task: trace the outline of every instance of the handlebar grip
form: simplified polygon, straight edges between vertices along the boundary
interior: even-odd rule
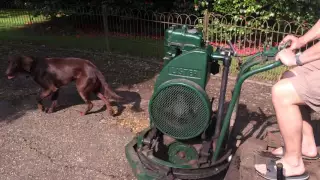
[[[286,48],[290,45],[292,41],[290,40],[286,41],[283,45],[279,45],[279,49],[280,51]]]

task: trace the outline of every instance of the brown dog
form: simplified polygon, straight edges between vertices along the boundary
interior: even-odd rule
[[[109,98],[113,98],[118,100],[123,99],[112,91],[108,84],[107,84],[103,75],[92,62],[88,60],[70,57],[68,58],[39,58],[28,56],[9,56],[9,64],[5,74],[10,80],[20,73],[27,73],[31,75],[35,81],[37,83],[42,87],[42,91],[37,98],[38,107],[41,111],[45,111],[48,113],[52,113],[57,104],[57,101],[60,87],[66,85],[75,80],[78,92],[87,105],[85,111],[81,112],[81,116],[87,114],[94,106],[88,98],[90,93],[92,92],[98,96],[106,105],[107,110],[110,115],[114,116],[114,112],[109,101]],[[43,107],[42,100],[52,94],[51,100],[52,102],[50,108],[47,109]]]

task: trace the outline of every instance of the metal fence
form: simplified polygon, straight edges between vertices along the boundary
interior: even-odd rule
[[[83,49],[95,51],[119,53],[144,58],[151,58],[155,61],[161,61],[163,54],[163,45],[164,33],[167,28],[173,25],[186,24],[191,27],[195,27],[204,32],[206,42],[215,45],[227,45],[226,40],[231,40],[234,44],[239,55],[250,55],[260,50],[267,45],[276,45],[287,34],[295,34],[299,36],[305,33],[313,24],[298,24],[294,22],[280,21],[267,21],[262,19],[250,17],[240,17],[228,15],[223,16],[218,14],[212,13],[206,14],[203,18],[192,14],[183,14],[164,12],[156,12],[131,9],[122,9],[105,5],[92,7],[83,7],[73,6],[63,7],[63,6],[38,9],[23,7],[8,7],[3,4],[0,8],[0,38],[3,39],[25,41],[63,48]],[[274,80],[284,69],[269,72],[260,76],[267,80]],[[234,67],[231,72],[237,72]]]

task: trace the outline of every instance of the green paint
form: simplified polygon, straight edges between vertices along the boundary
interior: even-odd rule
[[[202,33],[198,32],[188,32],[185,25],[181,27],[172,27],[167,30],[165,36],[165,51],[164,66],[155,83],[154,92],[149,103],[150,127],[137,135],[126,147],[126,155],[136,177],[140,180],[150,180],[164,178],[159,172],[150,170],[144,167],[137,154],[141,149],[143,154],[152,162],[156,165],[181,169],[195,169],[188,162],[197,158],[198,154],[196,150],[186,142],[176,141],[169,145],[164,153],[168,153],[168,160],[161,159],[153,153],[153,150],[146,149],[142,150],[143,142],[144,139],[151,127],[155,127],[163,133],[177,140],[181,139],[188,140],[198,136],[207,130],[211,121],[211,104],[205,89],[209,80],[211,63],[224,60],[224,56],[217,51],[213,51],[213,46],[204,47],[202,39]],[[241,66],[237,82],[234,88],[233,95],[223,122],[222,127],[212,159],[215,162],[219,156],[220,150],[224,142],[230,122],[231,115],[233,111],[237,107],[243,82],[248,78],[256,74],[273,69],[282,65],[280,61],[258,67],[264,63],[265,59],[255,60],[259,56],[274,56],[279,50],[275,47],[268,50],[265,50],[252,56]],[[180,94],[184,94],[184,101],[175,102],[171,99],[178,99]],[[193,109],[188,107],[198,103],[194,102],[199,102],[199,106]],[[189,113],[177,111],[174,109],[186,110]],[[189,102],[192,99],[194,103]],[[207,132],[208,135],[213,132]],[[183,155],[178,152],[184,152]]]
[[[177,56],[165,64],[159,75],[156,81],[154,89],[156,91],[159,86],[160,85],[166,81],[173,79],[182,78],[190,80],[196,83],[202,87],[203,88],[205,88],[207,81],[208,69],[207,65],[210,60],[207,55],[206,50],[200,49],[194,49],[196,50],[189,51]]]
[[[137,137],[135,137],[125,146],[125,150],[126,158],[135,176],[138,180],[156,180],[160,178],[161,178],[161,176],[155,172],[149,170],[145,168],[143,164],[141,162],[135,150],[137,147],[136,148],[137,141]],[[144,134],[141,134],[141,136],[144,136]]]
[[[190,139],[195,137],[199,135],[206,130],[209,125],[211,118],[211,104],[208,96],[204,89],[194,82],[186,79],[182,79],[174,79],[168,80],[162,83],[157,89],[154,93],[150,100],[149,105],[149,114],[150,120],[154,126],[162,132],[176,139]],[[187,111],[191,111],[195,113],[187,113],[183,115],[178,119],[173,116],[176,110],[179,112]],[[188,98],[186,99],[180,98],[184,101],[179,103],[179,94],[183,89],[183,93],[188,92]],[[179,89],[176,93],[175,89]],[[166,99],[167,96],[170,99]]]
[[[163,58],[164,62],[164,66],[165,65],[175,57],[179,55],[179,53],[182,53],[190,51],[197,48],[203,47],[204,44],[203,39],[203,34],[204,33],[191,30],[189,30],[187,26],[183,25],[184,26],[172,26],[170,27],[165,31],[164,48],[165,57]]]
[[[149,108],[150,124],[157,127],[160,131],[177,139],[189,139],[194,137],[205,131],[209,123],[211,115],[211,105],[210,100],[205,91],[206,86],[210,76],[210,71],[212,60],[210,56],[213,50],[212,46],[204,47],[202,32],[198,32],[188,29],[187,26],[173,26],[166,30],[165,35],[165,44],[164,42],[165,52],[164,65],[154,85],[154,92],[149,102]],[[183,91],[186,93],[184,97],[189,96],[189,100],[193,98],[198,99],[197,112],[201,112],[201,116],[193,117],[190,116],[182,118],[186,121],[192,119],[199,124],[198,129],[193,130],[187,127],[189,124],[182,125],[179,129],[187,131],[183,133],[176,132],[177,128],[172,127],[171,129],[167,128],[165,124],[170,120],[170,117],[175,118],[173,114],[175,112],[163,111],[166,106],[172,105],[176,102],[166,98],[173,96],[177,98],[178,94],[173,94],[179,90]],[[182,119],[176,119],[176,121],[182,121]],[[189,101],[187,105],[191,105]],[[163,127],[159,124],[164,124]]]
[[[251,76],[256,74],[262,72],[275,68],[281,65],[282,65],[281,61],[277,61],[273,63],[251,71],[245,73],[241,76],[239,78],[238,82],[236,83],[232,98],[228,108],[227,113],[224,119],[223,124],[219,138],[217,142],[217,147],[215,152],[214,153],[213,159],[214,161],[217,160],[223,140],[225,137],[228,127],[232,113],[234,107],[237,101],[237,99],[239,96],[241,89],[241,87],[244,81]]]
[[[161,164],[163,166],[174,168],[189,169],[191,169],[194,168],[190,165],[186,164],[176,164],[166,161],[163,160],[156,157],[151,154],[148,154],[147,157],[156,164]]]
[[[174,142],[169,145],[168,150],[169,157],[169,161],[175,164],[179,164],[179,165],[183,164],[187,164],[188,162],[192,160],[196,160],[198,158],[198,154],[196,149],[194,147],[184,143],[178,142]]]

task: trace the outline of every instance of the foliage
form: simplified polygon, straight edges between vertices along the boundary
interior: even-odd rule
[[[186,14],[196,13],[193,8],[195,4],[200,7],[200,10],[210,10],[208,11],[224,15],[229,14],[237,16],[249,16],[258,17],[264,20],[274,20],[278,19],[302,22],[305,21],[311,23],[318,19],[319,11],[319,1],[292,0],[218,0],[143,0],[44,0],[15,0],[6,2],[18,6],[27,6],[30,8],[46,11],[53,10],[53,8],[57,9],[57,7],[68,6],[72,5],[76,7],[91,6],[96,6],[104,3],[110,6],[125,7],[129,7],[133,9],[138,9],[151,10],[161,12],[169,12],[188,13]]]
[[[317,21],[319,12],[319,1],[304,2],[306,1],[282,0],[210,0],[194,0],[195,10],[199,12],[204,16],[207,11],[212,12],[215,14],[220,14],[226,16],[226,23],[221,22],[221,18],[217,18],[214,16],[209,17],[210,25],[208,28],[208,35],[219,33],[221,34],[221,40],[225,40],[233,38],[235,41],[237,36],[242,36],[247,35],[246,39],[250,39],[250,36],[254,34],[253,30],[258,30],[263,34],[270,33],[274,25],[288,24],[283,22],[286,21],[292,22],[291,27],[293,32],[295,32],[300,24],[301,24],[299,31],[305,30],[306,26],[303,25],[307,23],[312,24]],[[272,42],[272,39],[264,39],[264,42]],[[199,28],[203,28],[204,22],[199,24]],[[246,41],[241,43],[247,43]],[[238,26],[237,28],[233,26]]]
[[[195,0],[195,4],[203,10],[208,9],[209,11],[224,15],[229,14],[239,16],[247,16],[258,17],[264,20],[275,20],[279,19],[284,20],[302,22],[306,21],[312,23],[313,23],[318,19],[320,3],[316,1],[290,0],[236,0],[213,0],[208,2],[208,0]]]
[[[51,18],[71,14],[75,16],[78,14],[89,14],[101,9],[101,3],[105,4],[111,9],[117,7],[121,9],[129,7],[133,9],[158,12],[175,12],[181,14],[193,14],[204,17],[206,12],[212,15],[208,19],[208,26],[207,30],[209,39],[213,39],[213,36],[219,34],[219,40],[233,39],[235,41],[242,39],[240,43],[254,43],[249,40],[257,33],[257,30],[264,35],[270,33],[274,28],[275,23],[281,26],[280,20],[294,21],[295,23],[291,24],[291,32],[301,31],[305,31],[306,27],[305,23],[313,24],[318,19],[319,9],[319,1],[313,1],[275,0],[193,0],[120,0],[44,0],[14,0],[9,2],[17,6],[23,6],[33,10],[35,16],[40,15],[44,15]],[[223,18],[214,16],[216,13],[226,17],[225,22],[220,22]],[[201,21],[200,17],[199,28],[203,28],[205,21]],[[263,42],[270,43],[273,39],[262,39]],[[241,36],[247,36],[244,38],[238,38]],[[298,25],[303,24],[299,28]]]
[[[177,13],[194,14],[199,12],[194,11],[194,7],[193,3],[189,0],[174,0],[173,3],[172,10],[170,10]]]

